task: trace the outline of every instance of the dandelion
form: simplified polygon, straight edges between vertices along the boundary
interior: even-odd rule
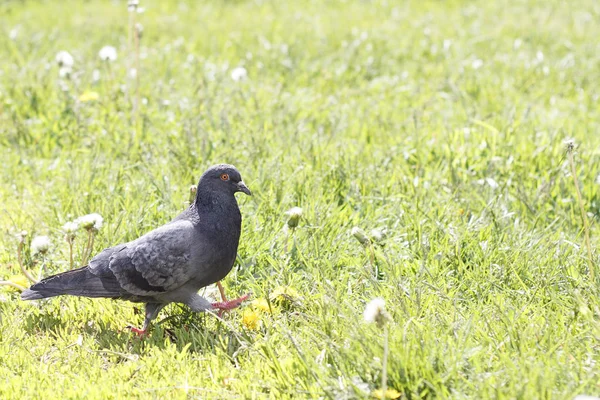
[[[36,255],[38,253],[43,255],[47,253],[50,247],[51,243],[51,242],[48,236],[37,236],[35,237],[34,237],[31,243],[31,250],[32,254]]]
[[[188,203],[191,204],[193,203],[196,197],[197,187],[196,185],[191,185],[189,188],[189,192]]]
[[[0,280],[0,286],[6,286],[8,290],[13,291],[21,291],[25,290],[28,285],[28,283],[27,278],[21,275],[16,275],[11,277],[7,280]]]
[[[70,69],[72,68],[74,64],[74,60],[72,56],[69,52],[65,51],[59,51],[56,56],[55,59],[59,67]]]
[[[63,225],[62,229],[65,234],[65,239],[69,245],[70,261],[70,269],[73,269],[73,243],[77,232],[79,228],[78,222],[74,221],[72,222],[68,222]]]
[[[26,236],[27,238],[28,232],[24,230],[22,230],[15,235],[18,240],[20,244],[24,243]]]
[[[117,52],[115,47],[111,46],[106,46],[102,47],[98,54],[101,60],[109,62],[115,61],[117,58]]]
[[[88,214],[78,218],[75,222],[82,228],[88,231],[95,231],[95,232],[99,231],[103,224],[103,220],[102,216],[97,213],[91,213],[93,214]]]
[[[286,309],[290,309],[291,308],[299,303],[300,297],[299,293],[293,288],[288,286],[280,286],[271,293],[269,297],[270,301],[276,305]]]
[[[287,223],[288,227],[293,229],[297,227],[298,225],[303,212],[302,208],[298,207],[294,207],[287,211],[286,210],[286,215],[290,216],[289,217]]]
[[[376,323],[379,328],[383,329],[384,351],[382,365],[382,383],[381,394],[387,396],[388,391],[387,388],[387,371],[388,347],[388,331],[386,322],[391,321],[391,317],[385,309],[385,301],[381,298],[375,298],[368,303],[364,311],[364,320],[368,323]]]
[[[351,231],[351,233],[361,244],[366,245],[370,244],[370,240],[362,229],[358,227],[353,227]]]
[[[247,70],[243,67],[238,67],[234,69],[233,69],[231,73],[231,77],[234,81],[238,81],[245,80],[247,77]]]
[[[370,238],[375,242],[382,242],[385,238],[386,234],[385,233],[382,229],[372,229],[370,233]]]
[[[563,141],[563,142],[566,147],[567,151],[567,152],[571,152],[575,149],[576,145],[576,143],[574,139],[572,138],[568,138]]]
[[[399,391],[392,389],[387,389],[384,394],[384,392],[382,389],[378,389],[373,391],[372,396],[379,399],[396,399],[400,398],[401,394]]]
[[[22,272],[27,279],[34,283],[39,281],[31,275],[26,269],[23,262],[23,249],[25,245],[25,240],[29,232],[23,230],[17,233],[16,236],[18,241],[17,252],[17,256],[19,265]]]
[[[253,300],[250,304],[250,307],[255,310],[257,311],[264,312],[271,312],[271,308],[267,300],[263,298]]]
[[[260,317],[259,312],[256,311],[251,309],[245,309],[242,314],[242,323],[247,329],[252,330],[258,330],[260,321]]]
[[[143,25],[140,23],[136,23],[135,26],[135,30],[138,37],[139,38],[141,38],[144,30]]]
[[[96,213],[91,213],[78,218],[75,222],[82,228],[88,232],[88,239],[86,247],[83,254],[82,263],[85,266],[93,248],[94,241],[95,235],[103,225],[103,220],[102,216]]]
[[[585,246],[587,250],[587,259],[589,271],[589,275],[592,282],[595,282],[595,273],[590,238],[590,227],[579,186],[574,160],[573,153],[576,147],[574,139],[569,138],[564,141],[566,147],[567,153],[575,188],[576,195],[580,210],[583,225]]]
[[[74,237],[79,227],[78,223],[75,221],[71,221],[73,222],[68,222],[63,225],[62,229],[65,234],[70,237]]]
[[[478,69],[482,67],[484,64],[484,62],[480,59],[474,59],[476,60],[472,61],[471,67],[474,69]]]
[[[61,67],[59,70],[59,77],[64,78],[68,78],[70,75],[73,69],[65,67]],[[66,87],[62,89],[66,91],[67,90]]]
[[[128,3],[128,11],[130,12],[134,12],[138,9],[139,5],[139,0],[129,0]]]
[[[386,322],[392,318],[390,316],[385,309],[385,303],[384,299],[380,298],[375,298],[368,303],[364,311],[364,318],[365,322],[370,323],[376,322],[380,327]]]
[[[100,95],[96,92],[92,91],[86,91],[79,96],[79,101],[84,102],[88,102],[98,100],[99,96]]]

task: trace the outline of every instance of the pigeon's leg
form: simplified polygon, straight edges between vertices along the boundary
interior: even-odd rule
[[[130,326],[129,329],[133,332],[139,336],[144,336],[148,333],[148,329],[150,324],[152,320],[156,318],[158,314],[166,305],[162,303],[146,303],[145,308],[145,318],[143,327],[141,329]]]
[[[211,305],[213,309],[217,309],[221,311],[224,310],[230,310],[239,307],[243,301],[247,300],[249,296],[248,294],[247,294],[235,299],[227,301],[212,303]]]
[[[220,292],[221,298],[223,302],[226,302],[227,300],[224,289],[220,281],[219,280],[216,284]]]
[[[193,311],[197,312],[211,310],[230,310],[237,307],[241,305],[241,303],[247,299],[250,295],[245,295],[239,298],[227,301],[221,302],[211,303],[206,299],[195,293],[186,303]]]

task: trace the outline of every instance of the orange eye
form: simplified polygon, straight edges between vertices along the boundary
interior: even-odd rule
[[[229,175],[225,173],[224,173],[222,174],[221,174],[220,178],[222,179],[220,180],[227,181],[229,180]]]

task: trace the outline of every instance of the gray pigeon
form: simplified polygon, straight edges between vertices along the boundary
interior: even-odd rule
[[[113,298],[145,303],[145,320],[142,330],[130,328],[139,335],[146,332],[150,323],[167,304],[174,302],[186,304],[194,311],[217,310],[228,310],[238,306],[249,296],[243,296],[234,300],[212,303],[198,294],[198,290],[223,279],[232,269],[236,256],[241,230],[241,214],[234,194],[239,191],[251,196],[250,189],[244,184],[238,171],[233,165],[219,164],[209,168],[202,176],[197,187],[195,202],[170,222],[130,242],[105,249],[90,261],[87,266],[48,277],[33,285],[22,293],[22,300],[32,300],[63,295],[69,295],[96,298]]]

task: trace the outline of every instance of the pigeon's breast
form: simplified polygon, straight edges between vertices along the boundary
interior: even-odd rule
[[[234,264],[236,258],[241,229],[241,217],[232,219],[230,215],[224,218],[212,218],[208,221],[205,219],[199,228],[202,232],[200,243],[196,250],[203,253],[196,258],[200,263],[194,267],[198,270],[197,283],[199,288],[203,287],[216,282],[224,278],[231,270]]]

